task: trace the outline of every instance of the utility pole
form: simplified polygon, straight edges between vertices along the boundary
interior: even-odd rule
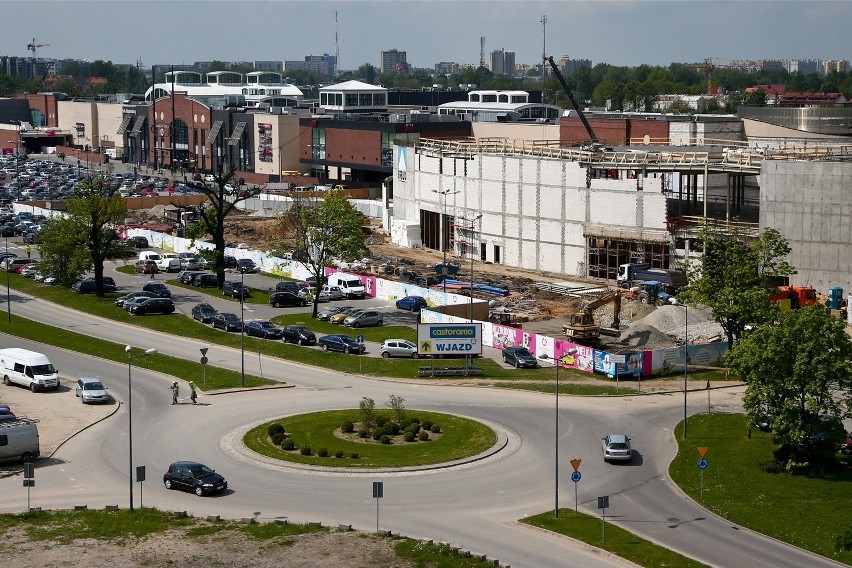
[[[544,90],[544,85],[546,78],[546,65],[544,65],[544,61],[546,58],[546,30],[547,16],[543,14],[540,21],[543,26],[543,40],[542,63],[542,93]]]

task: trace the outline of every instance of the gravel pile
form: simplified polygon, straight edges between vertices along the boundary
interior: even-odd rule
[[[689,341],[692,342],[711,339],[724,334],[722,327],[714,320],[712,314],[707,310],[696,308],[686,308],[681,305],[667,305],[660,307],[639,321],[640,325],[649,326],[668,336],[672,337],[681,342],[685,339],[683,334],[688,333]]]

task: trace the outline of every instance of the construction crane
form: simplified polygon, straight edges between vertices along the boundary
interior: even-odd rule
[[[691,65],[689,67],[690,69],[701,70],[704,72],[706,80],[706,94],[709,95],[713,94],[712,91],[712,83],[713,73],[715,66],[713,62],[713,58],[706,58],[703,64]]]
[[[582,110],[573,93],[568,86],[561,73],[552,56],[547,56],[544,61],[549,62],[554,74],[559,81],[562,87],[572,104],[583,124],[588,134],[593,145],[598,145],[598,140],[592,128]]]
[[[613,314],[612,329],[603,331],[611,335],[618,335],[618,329],[620,325],[621,297],[621,290],[614,290],[607,293],[593,300],[586,302],[582,311],[571,315],[568,322],[563,325],[563,334],[571,341],[579,344],[592,345],[597,343],[602,332],[602,327],[595,322],[593,313],[595,309],[609,303],[613,303]]]
[[[32,58],[34,62],[37,58],[37,50],[38,48],[50,46],[50,44],[39,44],[34,37],[31,42],[27,45],[27,49],[32,52]]]

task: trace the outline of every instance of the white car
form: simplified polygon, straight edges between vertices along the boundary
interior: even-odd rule
[[[413,343],[407,340],[401,339],[390,339],[385,341],[380,349],[380,355],[384,358],[397,357],[416,358],[418,357],[417,346]]]

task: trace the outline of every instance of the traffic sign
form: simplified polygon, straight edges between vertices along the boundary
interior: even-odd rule
[[[579,482],[581,478],[581,473],[578,471],[574,471],[571,475],[571,480],[575,483]]]
[[[698,454],[700,458],[705,458],[707,453],[708,453],[709,448],[707,447],[698,447],[697,450]]]
[[[581,459],[573,459],[569,461],[575,471],[579,469],[581,463]]]
[[[373,498],[374,498],[378,499],[383,497],[383,482],[373,482]]]
[[[205,347],[206,348],[200,348],[200,353],[201,351],[202,356],[206,356],[207,352],[208,352],[209,348]]]
[[[200,359],[200,363],[205,366],[208,362],[209,361],[207,357],[206,356],[202,356]]]
[[[364,344],[364,336],[362,335],[358,335],[356,339],[359,344]]]
[[[700,458],[697,463],[698,467],[703,470],[707,468],[708,464],[707,460],[703,458]]]

